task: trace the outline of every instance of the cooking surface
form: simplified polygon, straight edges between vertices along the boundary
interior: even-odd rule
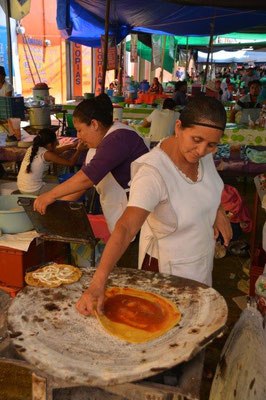
[[[9,312],[8,320],[10,328],[13,332],[13,341],[19,353],[30,363],[48,374],[72,383],[94,386],[111,385],[142,379],[160,372],[189,359],[208,343],[210,335],[216,336],[217,332],[224,327],[227,317],[227,307],[224,299],[215,290],[193,281],[168,275],[156,274],[148,272],[120,268],[114,270],[108,281],[108,286],[125,286],[148,291],[164,296],[174,302],[180,309],[182,316],[179,324],[164,335],[147,343],[137,344],[130,344],[111,336],[101,327],[96,318],[83,316],[76,311],[75,304],[82,292],[86,288],[92,277],[95,269],[83,269],[83,275],[79,282],[72,284],[50,289],[33,288],[28,286],[21,291],[12,302]]]

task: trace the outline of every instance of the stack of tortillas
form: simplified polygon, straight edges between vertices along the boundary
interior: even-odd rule
[[[25,279],[26,283],[31,286],[42,287],[57,287],[63,284],[70,284],[75,282],[79,280],[82,274],[81,270],[71,265],[51,263],[44,267],[28,273],[26,274]]]

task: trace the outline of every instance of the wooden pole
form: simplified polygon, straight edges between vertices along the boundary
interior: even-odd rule
[[[120,43],[119,54],[119,58],[118,75],[118,95],[121,96],[122,96],[123,77],[124,63],[124,59],[123,61],[124,55],[124,41],[123,39]]]
[[[163,82],[163,73],[164,67],[163,69],[164,65],[165,54],[166,40],[166,35],[164,35],[163,40],[162,58],[161,71],[160,77],[161,81],[162,84]]]
[[[110,10],[110,6],[111,0],[106,0],[106,6],[105,23],[105,27],[104,46],[104,54],[102,72],[102,79],[101,90],[101,94],[103,94],[105,90],[105,84],[107,67],[108,55],[108,40],[109,22]]]
[[[212,50],[213,44],[213,39],[215,23],[216,14],[216,10],[214,7],[214,14],[213,21],[214,22],[210,23],[210,38],[209,42],[208,53],[207,57],[206,66],[203,83],[203,88],[205,84],[206,83],[208,70],[209,64],[209,60],[210,54]]]

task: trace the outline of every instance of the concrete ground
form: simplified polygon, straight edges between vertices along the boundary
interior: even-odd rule
[[[209,393],[212,381],[221,351],[224,345],[230,331],[239,317],[241,311],[233,299],[233,298],[246,295],[238,289],[238,283],[240,279],[249,280],[243,269],[243,265],[247,263],[247,258],[235,256],[227,255],[224,258],[215,260],[214,264],[213,279],[213,287],[224,296],[228,305],[229,312],[227,325],[228,329],[222,337],[214,340],[211,344],[207,346],[205,360],[201,389],[201,400],[207,400],[209,397]],[[20,368],[6,367],[6,365],[2,365],[0,360],[0,400],[31,400],[31,386],[30,373]],[[92,397],[87,394],[86,390],[78,389],[73,390],[65,389],[56,392],[54,400],[92,400]],[[122,257],[119,266],[135,268],[137,264],[137,247],[135,243],[129,250],[126,256]],[[254,188],[253,180],[248,181],[245,197],[246,202],[253,212]],[[265,212],[260,208],[259,213],[257,235],[257,243],[261,237],[262,227],[265,220]],[[229,183],[237,187],[241,195],[243,195],[243,182],[234,181]],[[0,298],[0,309],[7,301],[7,296],[2,294]],[[106,398],[102,392],[98,391],[95,395],[95,399],[102,399]],[[242,238],[249,242],[250,234],[244,234]],[[0,322],[0,337],[1,335],[1,320]],[[115,396],[109,398],[115,400]]]

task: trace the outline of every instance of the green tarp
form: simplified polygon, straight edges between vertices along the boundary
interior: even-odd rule
[[[150,62],[152,61],[152,49],[141,42],[139,40],[138,43],[137,48],[138,56]],[[165,55],[164,60],[164,64],[163,68],[169,72],[172,73],[174,64],[174,60],[169,56],[169,36],[166,37]],[[130,52],[130,41],[129,41],[127,42],[126,43],[126,50]],[[163,37],[161,34],[161,49],[163,46]],[[175,40],[175,45],[177,45],[176,41]]]
[[[252,41],[255,40],[262,44],[265,42],[266,47],[266,34],[250,34],[233,32],[233,33],[218,36],[222,38],[245,40],[246,41],[241,43],[241,46],[245,47],[253,44]],[[210,38],[207,36],[196,37],[174,36],[175,46],[186,46],[188,40],[188,46],[191,47],[204,46],[208,47]],[[151,62],[152,58],[152,49],[144,44],[138,40],[138,56],[146,60]],[[169,35],[166,38],[166,45],[164,63],[164,69],[171,73],[173,69],[174,61],[169,55]],[[227,44],[221,43],[214,44],[214,48],[221,46],[226,46]],[[228,46],[232,47],[236,46],[239,47],[239,43],[229,43]],[[126,44],[126,50],[130,52],[130,40]],[[163,35],[161,41],[161,47],[163,47]],[[218,38],[214,35],[214,41]]]

